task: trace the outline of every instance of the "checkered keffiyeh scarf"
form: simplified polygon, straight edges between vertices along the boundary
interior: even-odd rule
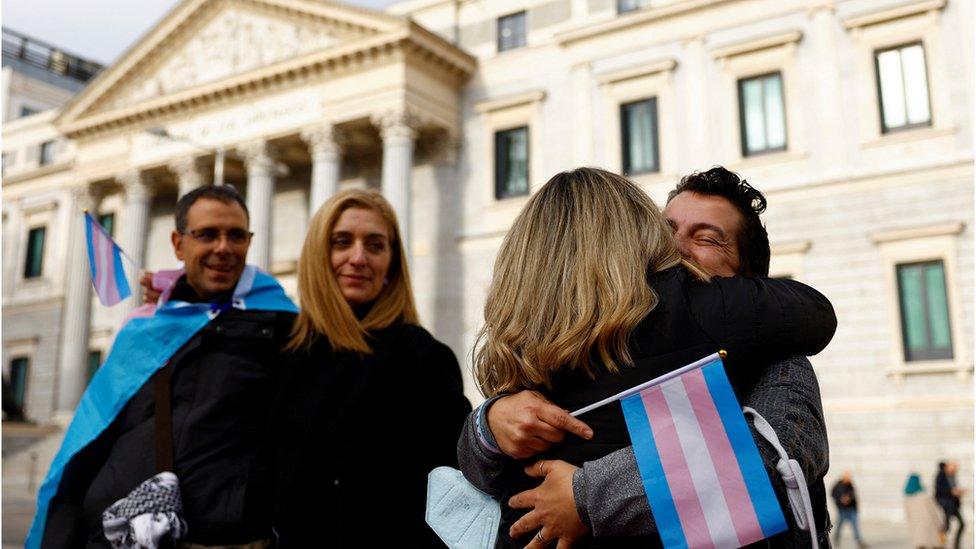
[[[105,536],[114,549],[156,549],[165,536],[176,542],[187,533],[187,525],[182,516],[182,506],[178,478],[171,472],[162,472],[143,482],[127,496],[117,501],[104,511],[102,516]]]

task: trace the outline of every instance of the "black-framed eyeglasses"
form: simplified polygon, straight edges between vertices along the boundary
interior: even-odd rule
[[[209,244],[218,241],[223,234],[229,243],[235,245],[240,245],[248,243],[254,233],[241,229],[232,229],[224,231],[214,228],[204,228],[200,229],[184,231],[182,234],[190,236],[199,242],[205,244]]]

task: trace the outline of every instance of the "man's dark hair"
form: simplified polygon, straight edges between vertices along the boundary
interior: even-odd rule
[[[175,218],[176,230],[181,233],[185,233],[186,229],[188,212],[192,205],[201,199],[207,199],[216,200],[225,204],[238,204],[244,211],[249,221],[249,212],[245,201],[233,186],[227,184],[216,186],[206,185],[197,188],[183,195],[178,201],[175,213]]]
[[[668,194],[668,203],[680,193],[688,191],[704,195],[722,197],[729,201],[742,215],[744,222],[737,236],[738,250],[740,261],[739,274],[758,276],[768,276],[771,252],[767,232],[759,217],[766,209],[767,201],[763,194],[734,173],[720,166],[715,166],[707,171],[693,173],[683,177],[677,186]]]

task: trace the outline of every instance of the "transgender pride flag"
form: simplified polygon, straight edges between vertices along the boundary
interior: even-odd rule
[[[132,294],[122,264],[122,253],[119,247],[101,225],[86,211],[85,220],[87,248],[91,275],[94,288],[102,304],[106,306],[113,306]]]
[[[715,354],[573,413],[577,415],[613,400],[620,400],[647,497],[664,546],[668,548],[736,548],[764,539],[787,529],[787,525],[757,448],[727,377],[719,354]]]

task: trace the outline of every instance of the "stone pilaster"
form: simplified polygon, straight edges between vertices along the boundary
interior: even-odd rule
[[[250,217],[250,230],[254,233],[248,253],[248,262],[264,270],[269,270],[271,255],[270,246],[272,227],[273,196],[275,183],[274,166],[274,151],[265,140],[244,144],[239,149],[244,157],[247,171],[247,187],[246,200]]]
[[[307,143],[312,160],[312,168],[309,201],[309,217],[315,214],[321,205],[337,191],[341,165],[342,143],[342,137],[331,124],[305,130],[301,134],[302,139]]]
[[[59,357],[55,414],[60,419],[69,419],[87,385],[89,341],[92,294],[91,276],[87,252],[85,225],[83,211],[86,209],[93,213],[97,211],[100,193],[96,187],[86,184],[72,189],[71,225],[67,267],[61,339],[61,352]]]

